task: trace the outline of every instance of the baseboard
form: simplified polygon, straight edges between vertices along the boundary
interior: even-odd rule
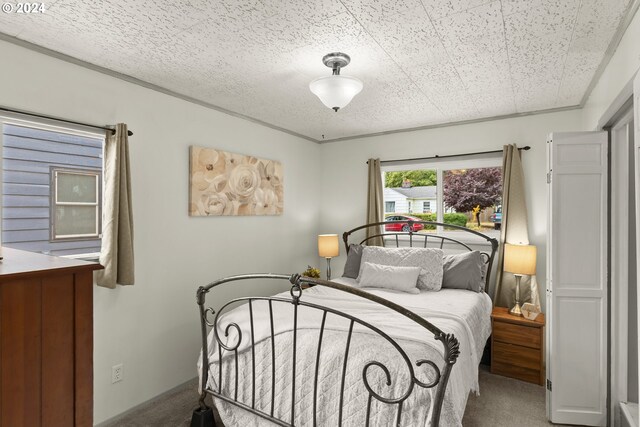
[[[639,427],[638,412],[638,403],[628,403],[620,402],[621,414],[621,427]]]
[[[98,424],[94,425],[94,427],[106,427],[112,424],[147,405],[151,404],[180,389],[183,388],[198,378],[195,377],[158,395],[127,410]],[[198,401],[194,400],[194,409],[197,405],[197,402]]]

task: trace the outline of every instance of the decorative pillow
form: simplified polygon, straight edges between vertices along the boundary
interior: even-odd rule
[[[342,277],[346,277],[355,279],[359,276],[362,255],[363,249],[363,245],[350,244],[349,247],[347,258],[344,269],[344,272]]]
[[[365,262],[392,266],[415,267],[420,267],[421,271],[418,278],[417,287],[422,290],[429,290],[436,291],[440,290],[442,284],[443,270],[443,253],[442,249],[405,247],[399,248],[386,248],[374,246],[364,246],[359,277],[362,273],[363,266]]]
[[[443,263],[443,279],[442,288],[465,289],[480,292],[484,290],[485,283],[484,279],[486,272],[486,266],[484,258],[479,251],[472,251],[459,254],[448,255],[444,256]]]
[[[382,288],[417,294],[420,292],[416,286],[421,267],[405,267],[384,265],[365,262],[360,277],[359,287],[365,287]]]

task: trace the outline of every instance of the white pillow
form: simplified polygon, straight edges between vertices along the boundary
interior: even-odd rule
[[[404,247],[398,248],[388,248],[373,246],[364,246],[359,277],[361,276],[365,262],[390,266],[415,267],[420,267],[421,271],[417,283],[417,287],[422,290],[440,291],[443,278],[443,259],[444,253],[441,249]]]
[[[421,267],[405,267],[384,265],[365,262],[359,280],[359,287],[365,287],[382,288],[417,294],[420,292],[416,286]]]

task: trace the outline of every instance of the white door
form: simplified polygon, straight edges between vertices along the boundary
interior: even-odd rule
[[[607,177],[607,132],[602,132],[551,133],[549,140],[549,209],[547,305],[547,375],[548,411],[550,420],[555,423],[606,426],[607,376]]]

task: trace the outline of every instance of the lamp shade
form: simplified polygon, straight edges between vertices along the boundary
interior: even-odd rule
[[[323,235],[318,235],[318,252],[320,257],[329,258],[335,257],[339,255],[339,242],[337,234],[327,234]]]
[[[335,111],[348,105],[351,101],[363,88],[363,83],[358,78],[342,75],[333,75],[318,78],[312,81],[309,86],[310,90],[321,100],[324,105],[335,110]]]
[[[533,275],[536,271],[536,260],[537,254],[536,247],[532,245],[521,245],[505,244],[504,263],[504,271],[515,274],[526,275]]]

